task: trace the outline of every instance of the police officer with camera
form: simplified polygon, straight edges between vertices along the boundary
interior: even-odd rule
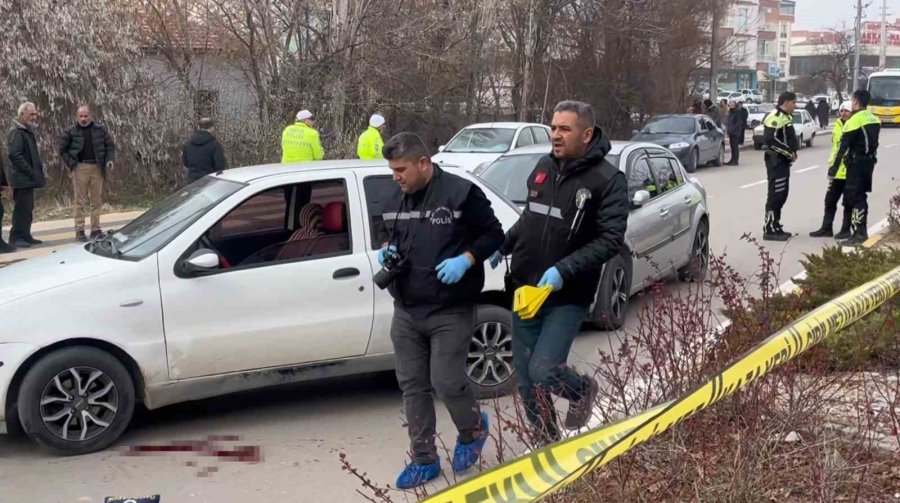
[[[413,459],[397,478],[396,487],[403,489],[419,486],[439,476],[441,469],[435,442],[436,433],[434,399],[435,392],[445,404],[459,433],[452,460],[453,472],[462,472],[477,463],[488,434],[488,417],[480,408],[465,372],[465,364],[475,324],[476,306],[485,278],[483,263],[504,243],[504,232],[484,193],[469,181],[442,170],[431,162],[426,145],[416,134],[405,132],[392,137],[383,147],[384,158],[388,160],[397,188],[382,209],[388,241],[377,257],[382,267],[374,279],[379,288],[388,288],[395,301],[391,335],[395,356],[396,375],[402,391]]]

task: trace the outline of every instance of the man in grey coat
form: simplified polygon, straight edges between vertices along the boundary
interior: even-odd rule
[[[31,227],[33,220],[34,198],[34,189],[44,187],[46,183],[43,166],[38,150],[34,131],[38,123],[38,114],[35,104],[26,101],[18,108],[18,115],[8,135],[8,147],[9,171],[7,181],[13,191],[14,209],[12,219],[12,226],[9,237],[10,243],[17,247],[27,248],[42,243],[31,235]]]

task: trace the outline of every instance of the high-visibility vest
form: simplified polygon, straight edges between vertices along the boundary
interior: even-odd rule
[[[839,148],[841,139],[843,132],[844,122],[842,119],[838,118],[834,126],[832,137],[833,137],[832,148],[828,162],[828,166],[832,166]],[[843,159],[834,178],[842,180],[846,179],[846,163]]]
[[[359,159],[368,160],[383,158],[382,149],[384,143],[380,131],[376,127],[369,126],[366,131],[361,134],[358,140],[357,152]]]
[[[301,162],[307,162],[324,159],[324,152],[319,139],[319,134],[315,129],[300,121],[285,128],[282,135],[282,163]]]

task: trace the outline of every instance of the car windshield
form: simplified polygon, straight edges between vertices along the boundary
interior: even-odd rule
[[[690,117],[664,117],[651,120],[641,131],[644,134],[691,134],[695,132],[696,122],[694,118]]]
[[[508,151],[512,142],[516,130],[509,128],[473,128],[469,129],[464,129],[455,136],[442,152],[461,153],[500,153]]]
[[[484,169],[478,176],[482,180],[497,192],[517,205],[522,205],[526,202],[528,193],[526,181],[540,159],[547,154],[536,154],[507,155],[499,158]],[[619,155],[609,154],[604,159],[614,165],[618,167]]]
[[[797,124],[801,124],[803,123],[803,119],[802,114],[801,112],[794,112],[793,117],[793,123]]]
[[[243,187],[240,183],[207,176],[183,188],[171,195],[115,233],[110,233],[105,238],[87,244],[88,251],[100,255],[137,260],[141,259],[157,251],[165,244],[180,233],[198,218],[221,201]]]
[[[870,78],[869,83],[869,90],[871,94],[871,104],[877,106],[896,106],[900,101],[900,76],[884,76]]]

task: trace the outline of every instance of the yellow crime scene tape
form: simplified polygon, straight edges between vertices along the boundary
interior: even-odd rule
[[[654,437],[739,390],[805,351],[826,337],[835,334],[874,310],[900,291],[900,266],[888,273],[850,291],[818,308],[764,340],[728,367],[682,398],[662,404],[642,413],[576,436],[501,465],[431,496],[425,501],[433,503],[524,502],[537,500],[571,483],[586,473],[603,466],[632,448]]]

